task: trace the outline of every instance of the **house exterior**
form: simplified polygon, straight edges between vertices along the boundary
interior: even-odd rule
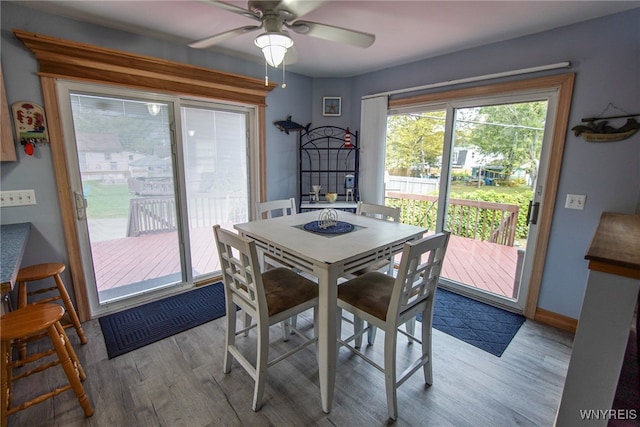
[[[127,179],[131,176],[130,164],[140,159],[145,156],[140,154],[124,151],[118,136],[113,134],[107,134],[85,133],[80,132],[76,134],[76,142],[78,150],[78,159],[82,176],[84,181],[90,181],[97,180],[108,184],[125,183]]]
[[[454,147],[452,155],[453,157],[452,168],[457,169],[470,173],[472,168],[481,165],[481,156],[478,150],[472,147]]]

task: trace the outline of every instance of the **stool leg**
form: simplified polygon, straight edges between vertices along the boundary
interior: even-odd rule
[[[10,382],[9,377],[11,373],[10,369],[10,356],[11,346],[9,341],[1,341],[1,359],[0,400],[0,426],[5,427],[7,424],[7,413],[9,405],[10,393]]]
[[[24,308],[27,304],[27,283],[23,281],[19,282],[18,303],[18,308]],[[19,346],[19,356],[20,360],[25,360],[27,353],[27,345],[24,340]]]
[[[75,309],[73,305],[69,295],[59,274],[55,274],[54,278],[66,309],[76,330],[78,336],[80,340],[81,344],[86,344],[87,340],[84,334],[84,331],[81,325]]]
[[[69,354],[64,343],[68,338],[62,329],[62,334],[59,334],[59,322],[56,323],[48,328],[48,333],[56,351],[69,382],[78,399],[79,403],[83,410],[87,418],[93,415],[93,409],[81,383],[78,373],[75,369]]]
[[[86,379],[86,375],[74,350],[60,322],[56,322],[54,325],[59,335],[63,338],[63,342],[72,362],[77,373],[81,381],[83,381]]]

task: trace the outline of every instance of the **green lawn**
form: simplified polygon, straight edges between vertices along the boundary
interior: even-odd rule
[[[94,219],[117,218],[127,218],[129,210],[129,202],[130,196],[127,184],[104,184],[99,181],[87,181],[83,183],[83,190],[88,203],[87,212],[88,217]]]
[[[466,194],[487,191],[491,191],[501,195],[520,195],[525,194],[529,196],[533,193],[529,186],[516,186],[512,187],[502,186],[483,186],[479,187],[456,182],[450,186],[450,196],[453,198],[464,198],[460,195]]]

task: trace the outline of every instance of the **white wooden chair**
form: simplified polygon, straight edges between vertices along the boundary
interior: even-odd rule
[[[257,203],[257,207],[258,219],[272,218],[274,214],[278,214],[284,216],[291,215],[295,215],[297,211],[295,198],[291,198],[289,199],[283,199]]]
[[[400,222],[401,211],[401,207],[392,207],[383,205],[367,203],[359,201],[356,208],[356,214],[387,221]],[[371,271],[381,271],[385,270],[388,275],[393,276],[394,270],[394,257],[388,259],[379,261],[364,269],[352,273],[346,278],[354,278]],[[376,327],[370,326],[368,330],[368,344],[371,345],[375,342]],[[411,322],[406,325],[407,331],[413,334],[414,328],[414,322]],[[353,322],[360,324],[355,326],[362,328],[362,320],[354,317]],[[357,348],[361,347],[361,336],[355,342]]]
[[[353,335],[343,340],[339,338],[340,344],[346,347],[385,374],[385,385],[389,418],[395,420],[398,414],[397,403],[397,388],[422,367],[426,384],[432,385],[431,340],[433,306],[435,294],[449,239],[449,233],[438,233],[417,241],[405,243],[396,279],[380,272],[369,272],[346,282],[338,287],[338,318],[341,318],[342,310],[346,310],[369,324],[381,329],[385,332],[384,348],[384,367],[378,364],[350,344],[363,334],[367,328],[355,327]],[[399,332],[422,344],[421,357],[402,373],[397,376],[396,357],[397,338]],[[422,335],[420,339],[398,330],[400,326],[418,314],[422,314]],[[340,329],[343,322],[339,322]]]
[[[389,221],[400,222],[401,211],[401,207],[393,207],[382,205],[366,203],[360,201],[357,203],[356,214]],[[390,260],[383,260],[370,266],[366,270],[353,273],[357,276],[369,271],[378,271],[387,268],[387,273],[392,275],[394,267],[393,258],[388,259]]]
[[[260,274],[260,269],[255,242],[223,229],[218,225],[214,225],[214,234],[219,255],[225,289],[227,326],[224,361],[224,373],[230,373],[232,366],[232,358],[236,359],[255,381],[252,408],[255,412],[261,408],[267,368],[317,341],[317,329],[316,324],[318,301],[318,288],[315,283],[286,268],[275,268]],[[310,308],[314,308],[314,337],[310,338],[296,328],[291,327],[292,331],[304,338],[304,343],[269,361],[269,326],[285,321]],[[236,337],[253,328],[257,329],[257,353],[254,364],[247,358],[236,345]],[[236,305],[257,322],[240,330],[236,330],[237,317]]]
[[[264,202],[258,202],[256,206],[258,215],[258,219],[268,219],[279,216],[295,215],[297,212],[295,197],[288,199],[282,199]],[[260,252],[261,263],[264,270],[275,267],[280,267],[291,268],[291,266],[283,263],[279,260],[277,260],[264,253]],[[289,332],[287,328],[287,324],[283,323],[283,339],[288,341]],[[291,325],[295,327],[297,323],[297,317],[294,316],[291,320]]]
[[[257,209],[258,219],[269,219],[275,216],[283,216],[294,215],[297,213],[296,202],[294,198],[283,199],[257,203],[256,207]],[[274,259],[264,254],[260,254],[262,260],[263,268],[266,269],[271,266],[278,267],[290,267],[277,260]]]
[[[400,220],[401,209],[398,207],[394,207],[383,205],[367,203],[359,201],[356,208],[356,214],[363,215],[396,222],[399,222]]]

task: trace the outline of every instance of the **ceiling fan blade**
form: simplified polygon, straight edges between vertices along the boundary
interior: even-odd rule
[[[263,28],[260,24],[256,26],[246,26],[238,28],[221,33],[196,41],[189,43],[188,47],[197,48],[206,48],[214,45],[230,38]]]
[[[311,12],[316,9],[320,7],[327,0],[282,0],[279,5],[277,9],[283,9],[287,10],[293,14],[294,18],[300,17]]]
[[[375,35],[339,27],[307,21],[298,20],[290,24],[286,23],[284,24],[293,31],[302,34],[323,39],[352,45],[364,48],[371,46],[375,40]]]
[[[220,1],[214,0],[200,0],[200,1],[225,10],[242,15],[255,20],[261,21],[261,16],[253,11],[241,8],[232,4]]]

